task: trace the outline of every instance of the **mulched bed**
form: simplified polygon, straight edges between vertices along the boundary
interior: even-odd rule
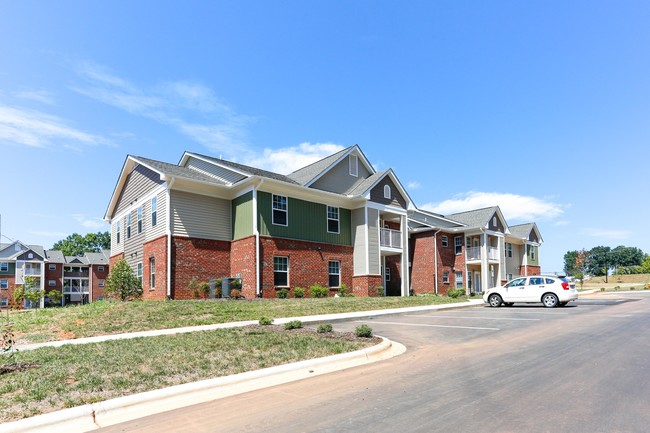
[[[33,368],[38,368],[39,364],[31,362],[15,362],[17,363],[4,364],[0,365],[0,375],[15,372],[24,371]]]
[[[285,330],[284,325],[250,325],[243,328],[248,329],[265,330],[277,332],[297,333],[303,335],[313,335],[321,338],[338,339],[349,341],[365,343],[370,343],[373,345],[381,343],[382,339],[379,337],[374,336],[369,338],[361,337],[356,336],[355,332],[346,332],[334,331],[323,333],[318,333],[316,329],[307,327],[289,330]]]

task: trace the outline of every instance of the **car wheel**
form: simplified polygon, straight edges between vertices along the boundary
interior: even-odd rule
[[[514,303],[510,302],[507,302],[503,304],[508,307],[512,307]]]
[[[488,303],[489,303],[491,307],[499,307],[502,303],[502,298],[497,294],[491,294],[488,298]]]
[[[558,298],[555,294],[551,293],[547,293],[543,295],[542,299],[542,303],[543,303],[545,307],[550,308],[556,307],[559,303]]]

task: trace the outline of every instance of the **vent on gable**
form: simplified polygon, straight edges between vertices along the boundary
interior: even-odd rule
[[[358,177],[358,156],[354,155],[350,155],[349,158],[349,173],[351,176]]]

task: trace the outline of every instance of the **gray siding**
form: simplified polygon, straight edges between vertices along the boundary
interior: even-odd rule
[[[233,171],[193,157],[190,157],[185,165],[186,167],[197,171],[201,173],[228,182],[235,183],[247,177]]]
[[[152,226],[152,202],[149,198],[144,205],[145,241],[153,240],[165,234],[167,225],[166,204],[167,198],[166,189],[162,189],[156,194],[157,206],[157,222],[156,226]]]
[[[495,212],[492,217],[491,216],[488,224],[488,228],[491,230],[503,233],[505,232],[505,228],[502,221],[501,220],[496,212]],[[495,217],[497,223],[495,226],[494,221]]]
[[[124,217],[119,219],[114,219],[111,223],[111,251],[110,253],[111,257],[123,252],[124,252],[124,233],[125,235],[124,226]],[[118,220],[120,223],[120,244],[117,243],[117,226]]]
[[[123,222],[123,233],[124,257],[136,274],[137,270],[137,263],[143,262],[143,243],[145,239],[145,234],[144,225],[142,232],[138,234],[138,226],[137,211],[138,207],[132,208],[129,212],[131,218],[130,237],[128,236],[128,232],[126,224],[127,219],[125,215]]]
[[[381,273],[380,253],[379,240],[379,229],[378,225],[379,221],[379,211],[375,209],[368,209],[368,252],[369,274],[374,275]]]
[[[344,193],[363,181],[365,179],[371,175],[361,161],[361,158],[358,159],[358,175],[357,177],[349,175],[349,157],[347,157],[329,170],[326,174],[313,183],[311,187],[316,189],[338,193]]]
[[[140,165],[137,165],[129,175],[120,195],[116,209],[112,216],[119,213],[127,208],[137,200],[142,197],[158,186],[164,183],[160,178],[159,174]]]
[[[365,217],[366,209],[364,208],[352,210],[351,217],[352,232],[354,249],[353,257],[354,267],[354,275],[366,275],[367,245],[365,222]]]
[[[406,199],[400,194],[399,190],[394,183],[390,178],[391,177],[386,176],[371,190],[370,195],[370,199],[372,202],[399,207],[405,209],[407,207],[406,203]],[[386,185],[390,186],[391,190],[391,199],[384,198],[384,186]]]
[[[519,276],[520,271],[520,267],[523,262],[523,257],[522,252],[524,251],[525,245],[512,244],[512,251],[513,253],[512,258],[507,257],[507,247],[506,250],[506,255],[505,259],[506,263],[505,269],[507,274],[513,274],[513,278]]]
[[[231,201],[180,191],[171,191],[171,203],[172,231],[173,235],[219,240],[232,240],[231,217]]]

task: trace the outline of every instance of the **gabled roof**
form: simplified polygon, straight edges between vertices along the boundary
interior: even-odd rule
[[[89,252],[85,254],[88,264],[93,265],[109,265],[109,260],[110,250],[103,250],[97,253],[93,252]]]
[[[287,176],[299,184],[305,186],[309,186],[335,166],[336,164],[355,151],[359,154],[361,162],[365,165],[369,172],[374,174],[375,170],[363,153],[358,145],[353,145],[334,154],[313,163],[307,166],[295,171]]]
[[[525,240],[528,240],[532,231],[536,233],[537,238],[543,243],[543,240],[539,231],[537,227],[536,223],[525,223],[523,224],[509,226],[510,230],[510,235],[513,237]]]
[[[183,157],[182,161],[186,155],[199,157],[212,163],[227,168],[231,168],[248,177],[255,176],[277,180],[297,185],[299,183],[287,176],[273,172],[248,166],[234,162],[216,158],[196,153],[186,152]]]
[[[474,210],[448,215],[447,218],[464,224],[470,228],[488,228],[492,217],[496,213],[504,225],[505,232],[509,234],[509,227],[498,206],[490,207]]]
[[[15,241],[15,242],[7,244],[0,244],[0,256],[5,260],[16,260],[20,256],[30,251],[39,256],[40,258],[44,259],[46,258],[44,248],[39,245],[28,245],[23,243],[19,241]],[[16,246],[18,246],[18,250],[17,251]]]
[[[442,215],[419,209],[409,212],[408,219],[409,217],[409,223],[412,228],[421,228],[426,227],[430,228],[453,229],[467,227],[460,222],[449,219]]]
[[[65,263],[65,258],[62,252],[63,251],[55,250],[47,250],[45,253],[48,260],[49,261],[55,263]]]
[[[221,181],[211,176],[208,176],[195,170],[187,169],[189,168],[150,159],[138,156],[131,156],[135,161],[161,174],[166,176],[184,178],[190,180],[195,180],[203,182],[212,183],[219,185],[226,185],[226,182]]]

